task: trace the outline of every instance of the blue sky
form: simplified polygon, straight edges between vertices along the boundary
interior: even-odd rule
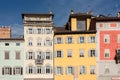
[[[103,14],[105,15],[112,14],[112,16],[116,16],[117,12],[120,11],[120,0],[0,0],[0,26],[11,26],[12,30],[12,34],[15,35],[22,35],[23,33],[23,27],[21,14],[24,13],[49,13],[50,10],[52,10],[54,14],[54,22],[56,26],[62,26],[67,22],[70,12],[71,8],[72,10],[73,8],[74,12],[89,12],[87,11],[92,10],[94,15]]]

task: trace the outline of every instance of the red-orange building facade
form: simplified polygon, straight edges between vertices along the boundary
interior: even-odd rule
[[[11,28],[9,26],[5,27],[7,26],[3,27],[4,26],[0,27],[0,38],[10,38],[11,36]]]

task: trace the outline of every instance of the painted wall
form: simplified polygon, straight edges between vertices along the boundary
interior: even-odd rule
[[[96,80],[96,74],[92,75],[90,73],[90,66],[92,65],[96,65],[96,57],[89,57],[88,54],[89,50],[92,49],[96,49],[96,43],[89,43],[88,40],[90,36],[95,36],[95,34],[68,34],[70,35],[66,34],[62,34],[64,35],[55,35],[54,39],[55,38],[59,37],[63,38],[63,44],[54,44],[54,51],[59,50],[63,50],[63,57],[61,58],[54,58],[54,67],[60,66],[63,67],[63,73],[64,74],[60,75],[55,74],[54,79],[57,80],[75,80],[75,75],[76,73],[77,74],[78,78],[77,80]],[[77,67],[77,69],[75,74],[72,74],[70,75],[66,74],[66,67],[67,67],[70,66]],[[81,75],[80,74],[80,65],[84,65],[86,67],[87,71],[88,72],[84,75],[85,74]],[[68,44],[66,43],[66,39],[68,36],[72,36],[74,40],[74,43],[72,44]],[[85,38],[85,43],[78,43],[78,39],[80,36],[84,36]],[[72,57],[68,58],[67,55],[67,50],[68,50],[71,49],[72,51]],[[79,57],[80,55],[79,49],[80,51],[80,49],[84,49],[85,53],[84,51],[84,57]],[[55,56],[55,53],[54,54]]]
[[[16,66],[20,67],[24,67],[24,41],[12,40],[13,41],[9,40],[11,41],[7,40],[8,41],[4,40],[0,40],[0,80],[24,80],[23,75],[13,75],[13,67],[17,67]],[[2,67],[6,67],[4,66],[8,66],[12,67],[12,75],[2,75]],[[5,60],[4,57],[4,51],[10,51],[9,55],[10,57],[9,56],[10,59],[9,60]],[[20,60],[16,60],[15,57],[15,53],[16,51],[20,51]],[[9,46],[5,46],[5,44],[6,42],[10,44]],[[20,43],[20,46],[16,46],[17,41],[18,42]]]

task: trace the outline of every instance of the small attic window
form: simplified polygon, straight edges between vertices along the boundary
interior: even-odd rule
[[[84,20],[77,20],[77,30],[86,30],[86,21]]]

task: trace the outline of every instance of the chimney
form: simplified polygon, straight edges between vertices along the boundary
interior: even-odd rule
[[[117,17],[120,17],[120,12],[118,12],[117,15]]]
[[[93,15],[93,11],[91,9],[88,13],[88,14]]]
[[[74,12],[75,11],[71,10],[71,14],[74,14]]]
[[[52,14],[53,12],[52,13],[51,9],[49,13]]]

